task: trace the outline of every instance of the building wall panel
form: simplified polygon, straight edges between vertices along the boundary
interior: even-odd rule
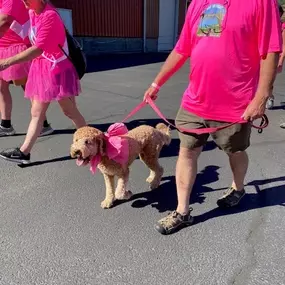
[[[112,37],[118,37],[139,38],[143,37],[143,0],[67,0],[52,0],[52,2],[56,7],[61,8],[72,9],[73,21],[74,36]]]
[[[186,8],[187,2],[186,0],[179,0],[179,10],[178,14],[179,12],[178,19],[178,34],[180,34],[184,24],[186,12]]]
[[[147,12],[146,10],[147,16],[147,29],[146,34],[147,38],[154,39],[158,38],[159,34],[159,0],[147,0]]]

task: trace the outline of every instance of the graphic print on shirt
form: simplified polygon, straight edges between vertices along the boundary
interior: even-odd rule
[[[211,4],[205,9],[200,18],[200,21],[198,27],[197,36],[202,37],[220,37],[221,34],[223,29],[223,23],[226,13],[226,7],[220,4]]]

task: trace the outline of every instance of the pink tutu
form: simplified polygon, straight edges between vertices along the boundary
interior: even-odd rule
[[[2,79],[7,82],[9,82],[13,80],[19,80],[27,78],[29,72],[30,66],[30,62],[26,62],[24,63],[16,64],[2,71],[0,71],[0,79]],[[20,44],[18,45],[12,45],[8,47],[1,47],[0,50],[0,57],[1,59],[5,59],[14,56],[23,51],[27,49],[27,46],[24,44]]]
[[[25,92],[25,97],[31,99],[43,102],[47,102],[56,101],[69,97],[77,96],[81,91],[80,82],[78,76],[74,67],[70,60],[66,59],[58,63],[54,67],[52,62],[42,57],[38,57],[32,61],[32,62],[26,85]]]

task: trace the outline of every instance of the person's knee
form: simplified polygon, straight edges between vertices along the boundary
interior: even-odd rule
[[[74,115],[73,117],[74,112],[73,108],[62,108],[62,110],[65,116],[71,119],[74,117]]]
[[[80,114],[76,106],[71,106],[73,107],[63,108],[62,109],[62,110],[65,116],[72,120],[76,119],[78,116],[78,114]]]
[[[38,106],[35,104],[34,103],[31,109],[31,117],[34,118],[44,118],[45,114],[45,113],[44,109],[40,106]]]
[[[179,153],[179,157],[180,159],[197,160],[199,156],[202,151],[202,147],[191,148],[181,147],[180,147]]]
[[[229,152],[227,152],[228,157],[231,159],[233,159],[238,158],[242,156],[247,155],[247,153],[244,149],[243,151]]]
[[[0,80],[0,92],[4,95],[8,95],[8,96],[10,95],[9,90],[9,83],[1,79]]]
[[[69,99],[65,99],[60,102],[60,106],[65,116],[71,119],[75,118],[74,117],[74,113],[75,115],[77,111],[77,108],[75,104],[72,100],[68,98]]]

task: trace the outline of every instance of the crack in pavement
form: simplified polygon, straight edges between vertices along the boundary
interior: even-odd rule
[[[136,99],[142,98],[142,95],[140,95],[137,97],[135,97],[128,95],[123,94],[110,91],[98,89],[89,87],[85,87],[85,89],[87,89],[98,92],[109,93],[110,95],[114,95],[130,99],[138,100]]]
[[[234,275],[230,284],[235,285],[244,285],[249,284],[246,282],[250,279],[250,275],[256,266],[258,262],[256,255],[255,245],[256,245],[259,239],[260,235],[258,232],[261,226],[265,220],[266,213],[267,211],[263,209],[259,209],[256,216],[252,221],[250,225],[250,230],[248,234],[245,239],[245,241],[247,248],[247,255],[246,260],[248,260]],[[266,179],[266,177],[263,172],[262,168],[260,168],[261,177],[265,179]]]

